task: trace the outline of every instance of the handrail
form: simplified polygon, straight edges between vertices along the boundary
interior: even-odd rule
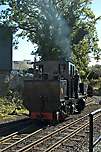
[[[93,152],[93,148],[97,145],[95,144],[99,144],[98,143],[101,139],[101,135],[93,144],[93,117],[96,113],[97,114],[101,112],[101,109],[99,109],[89,114],[89,132],[90,130],[89,135],[89,152]]]

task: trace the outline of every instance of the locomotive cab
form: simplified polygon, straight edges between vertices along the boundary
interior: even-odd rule
[[[24,104],[25,106],[29,111],[33,119],[43,119],[51,121],[53,120],[62,119],[67,112],[68,107],[67,109],[68,102],[72,101],[71,98],[74,98],[73,85],[73,77],[75,68],[74,64],[68,61],[60,61],[62,62],[54,61],[40,61],[34,63],[33,78],[33,80],[25,80],[24,83]]]

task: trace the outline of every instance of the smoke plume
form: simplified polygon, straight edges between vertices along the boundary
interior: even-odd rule
[[[70,32],[69,27],[66,21],[63,16],[61,11],[60,11],[56,5],[56,3],[54,3],[54,0],[41,0],[41,1],[39,0],[39,4],[40,4],[42,10],[41,10],[42,12],[46,17],[47,18],[50,25],[50,29],[51,33],[53,36],[55,42],[57,46],[61,49],[62,53],[62,58],[67,58],[68,60],[71,56],[70,45],[70,39],[69,34],[70,36],[69,30]]]
[[[63,58],[67,58],[68,60],[71,56],[70,43],[70,32],[69,27],[66,21],[63,16],[62,12],[61,12],[57,3],[57,0],[27,0],[23,1],[25,4],[25,1],[28,7],[29,4],[30,8],[29,6],[30,11],[34,10],[34,12],[36,8],[36,13],[37,11],[40,17],[44,19],[44,21],[48,24],[50,33],[49,33],[52,38],[54,41],[58,49],[59,48],[62,52],[62,53],[61,57]],[[67,0],[66,4],[68,2]]]

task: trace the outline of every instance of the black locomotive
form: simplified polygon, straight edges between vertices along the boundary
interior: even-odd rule
[[[78,93],[77,91],[75,97],[75,91],[74,86],[75,88],[74,81],[74,77],[75,67],[73,63],[69,61],[65,61],[61,60],[63,61],[44,61],[34,62],[34,68],[33,79],[31,80],[25,80],[24,83],[24,103],[25,107],[29,110],[31,118],[36,119],[43,119],[51,121],[56,120],[64,120],[65,116],[66,116],[70,113],[74,113],[75,111],[79,112],[83,109],[85,104],[83,99],[79,99],[77,95]]]

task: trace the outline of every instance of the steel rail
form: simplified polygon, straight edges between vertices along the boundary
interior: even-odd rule
[[[19,150],[16,151],[18,152],[23,152],[30,148],[31,147],[32,147],[41,143],[46,140],[50,138],[54,135],[60,131],[63,131],[64,129],[69,127],[75,124],[81,120],[82,120],[90,115],[88,114],[86,115],[85,116],[80,118],[75,121],[70,123],[71,124],[67,124],[67,125],[60,128],[55,131],[54,131],[51,133],[45,136],[30,144],[26,146]]]
[[[62,131],[61,128],[57,130],[42,138],[33,143],[30,144],[19,150],[16,151],[19,152],[26,152],[32,149],[34,145],[35,146],[36,146],[40,144],[53,136],[55,132],[56,134],[57,131],[59,131],[57,132]],[[77,129],[73,132],[71,133],[67,136],[61,139],[68,140],[73,137],[73,136],[79,132],[83,129],[82,126],[84,127],[84,128],[88,126],[89,122],[86,123]],[[76,123],[71,123],[71,124],[75,124]],[[69,125],[68,123],[69,126],[70,128],[70,123]],[[77,119],[76,122],[78,122]],[[68,136],[69,139],[67,139]],[[62,128],[64,128],[63,126]],[[59,142],[58,144],[60,144]],[[46,150],[45,152],[47,152]],[[84,117],[85,117],[85,116],[84,115]],[[98,116],[97,115],[97,117],[98,117]],[[82,118],[83,120],[83,117]],[[81,118],[80,117],[80,119],[81,119]],[[66,128],[66,127],[65,126],[65,128]],[[74,135],[74,133],[75,133],[75,134]]]
[[[4,141],[8,140],[12,137],[18,134],[18,132],[15,132],[11,134],[4,137],[0,139],[0,143],[4,142]]]
[[[28,128],[30,128],[28,127],[30,126],[26,127],[16,132],[14,132],[0,139],[0,143],[2,143],[12,138],[13,140],[13,136],[14,137],[19,134],[19,133],[24,131]]]
[[[43,152],[48,152],[53,150],[57,148],[62,144],[67,141],[78,133],[82,130],[89,126],[89,122],[86,123],[71,133],[62,139],[58,141],[58,142],[51,146],[46,150]],[[93,119],[95,120],[99,117],[101,116],[101,114],[100,114]]]
[[[51,150],[52,150],[58,146],[58,147],[64,142],[65,142],[71,138],[76,134],[78,133],[83,129],[88,126],[88,123],[86,123],[80,127],[68,135],[63,138],[53,145],[43,152],[47,152]]]
[[[90,101],[88,102],[86,102],[85,106],[87,106],[91,104],[96,104],[95,101],[95,100],[90,99]]]
[[[44,142],[42,141],[46,139],[46,141],[48,137],[49,138],[54,135],[60,131],[61,131],[66,128],[69,127],[74,124],[87,117],[89,114],[85,115],[85,116],[80,118],[73,122],[60,128],[53,132],[41,138],[33,143],[32,143],[29,145],[28,145],[21,149],[16,152],[18,152],[22,151],[29,148],[31,147],[29,146],[33,147],[33,146],[38,144],[42,142]],[[3,149],[1,149],[1,152],[3,152],[9,149],[23,141],[28,138],[38,133],[43,130],[44,129],[39,129],[40,131],[37,131],[31,134],[30,134],[27,136],[14,143]]]
[[[25,131],[28,127],[29,128],[29,127],[30,126],[26,127],[18,131],[16,131],[4,137],[0,138],[0,143],[4,143],[2,142],[6,141],[15,136],[21,132]],[[24,120],[25,120],[25,119],[24,118]],[[29,119],[28,118],[28,120],[29,120]],[[20,121],[21,121],[21,120],[20,119]],[[29,121],[28,122],[29,124]],[[6,126],[6,128],[7,128],[7,127]]]
[[[92,104],[96,104],[95,101],[90,101],[92,102],[89,102],[85,105],[88,106]]]
[[[0,150],[0,152],[2,152],[6,151],[16,145],[20,143],[24,140],[31,137],[32,136],[42,131],[44,129],[40,129],[30,134],[16,142],[12,144],[7,147],[5,147],[5,148]]]

